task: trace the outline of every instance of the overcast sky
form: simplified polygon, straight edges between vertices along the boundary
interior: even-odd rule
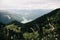
[[[3,9],[3,10],[6,9],[51,9],[60,8],[60,0],[0,0],[0,10]]]

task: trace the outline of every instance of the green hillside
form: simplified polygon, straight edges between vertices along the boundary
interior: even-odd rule
[[[52,11],[51,12],[40,17],[28,23],[24,24],[20,23],[16,21],[14,21],[10,23],[5,25],[6,24],[0,23],[0,40],[60,40],[60,9],[56,9]]]

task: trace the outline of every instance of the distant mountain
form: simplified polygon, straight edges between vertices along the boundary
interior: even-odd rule
[[[6,24],[12,21],[13,20],[10,14],[8,13],[10,12],[0,11],[0,22],[3,22],[1,23]]]
[[[0,10],[0,22],[4,23],[5,24],[6,24],[12,21],[13,20],[15,20],[22,23],[26,23],[36,19],[37,18],[43,15],[48,13],[49,12],[53,10],[51,9],[39,9],[37,10],[6,10],[8,11],[4,10]]]

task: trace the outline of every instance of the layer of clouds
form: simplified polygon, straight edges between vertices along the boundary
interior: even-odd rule
[[[60,8],[60,0],[0,0],[0,9],[51,9]]]

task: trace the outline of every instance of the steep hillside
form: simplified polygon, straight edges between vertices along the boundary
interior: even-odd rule
[[[40,35],[39,34],[40,38],[40,39],[45,35],[44,32],[45,31],[47,31],[45,33],[47,34],[51,31],[53,34],[55,32],[59,34],[60,36],[59,32],[60,34],[59,29],[60,31],[60,9],[55,9],[57,10],[54,10],[51,12],[45,15],[43,15],[43,16],[38,18],[33,21],[30,22],[26,24],[24,24],[24,27],[28,28],[27,29],[27,31],[32,28],[32,29],[37,30],[38,30],[38,31]],[[44,30],[44,29],[45,29],[46,30]],[[53,31],[54,31],[54,32],[53,33]],[[51,39],[52,39],[52,38],[51,37]],[[53,38],[53,40],[54,40],[54,39]]]
[[[59,26],[60,22],[59,20],[60,20],[59,16],[60,18],[60,9],[55,9],[57,10],[54,10],[51,12],[38,18],[28,23],[24,24],[24,26],[29,27],[34,27],[35,29],[36,25],[39,25],[39,27],[46,27],[46,25],[53,24],[53,25],[57,25],[58,24]]]

